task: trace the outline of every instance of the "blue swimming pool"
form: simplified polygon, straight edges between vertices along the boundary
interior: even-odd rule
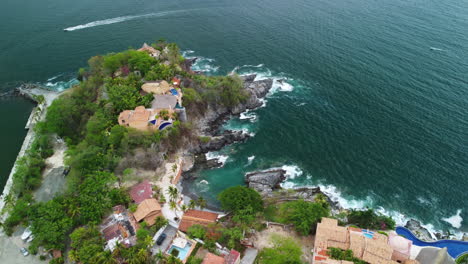
[[[403,227],[397,227],[396,230],[397,234],[402,235],[406,238],[412,241],[414,245],[421,246],[429,246],[442,248],[446,247],[449,255],[456,259],[458,257],[464,254],[464,253],[468,253],[468,242],[453,240],[441,240],[433,242],[427,242],[419,240],[412,232],[407,229]]]
[[[184,248],[181,248],[174,245],[171,245],[170,249],[168,251],[169,255],[175,249],[177,249],[179,252],[178,256],[176,257],[183,261],[187,256],[188,252],[189,251],[191,247],[191,243],[188,242]]]

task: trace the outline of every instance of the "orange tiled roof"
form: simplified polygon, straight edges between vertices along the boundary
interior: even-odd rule
[[[224,258],[211,253],[207,253],[204,258],[202,264],[224,264]]]
[[[196,224],[200,225],[207,226],[208,224],[215,223],[218,216],[218,214],[204,211],[194,210],[188,210],[183,216],[181,222],[179,226],[179,230],[186,232],[191,226]]]

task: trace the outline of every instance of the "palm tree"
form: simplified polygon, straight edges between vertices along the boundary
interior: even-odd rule
[[[201,195],[197,200],[197,204],[200,208],[200,210],[204,210],[202,209],[206,208],[207,204],[207,202]]]
[[[94,263],[101,264],[118,264],[119,262],[113,257],[111,252],[106,250],[106,251],[101,252],[90,260]]]
[[[183,204],[182,203],[181,210],[184,212],[186,212],[188,209],[187,205]]]
[[[196,201],[191,199],[189,203],[189,209],[193,209],[197,206],[197,202]]]
[[[165,262],[167,258],[166,255],[163,254],[162,251],[158,251],[158,253],[156,253],[155,258],[155,260],[159,261],[160,259],[163,262]]]
[[[176,187],[170,186],[169,187],[167,191],[168,195],[169,195],[171,200],[175,200],[177,198],[178,194],[178,189]]]
[[[170,208],[172,211],[173,209],[176,216],[177,217],[178,217],[177,212],[177,203],[173,200],[172,199],[169,203]]]

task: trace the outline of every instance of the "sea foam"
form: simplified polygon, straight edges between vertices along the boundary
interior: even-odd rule
[[[442,220],[450,224],[455,228],[460,228],[462,224],[463,220],[463,218],[461,216],[462,209],[458,209],[456,214],[450,217],[446,218],[442,218]]]
[[[226,162],[227,161],[229,157],[227,155],[223,155],[216,152],[209,152],[205,154],[207,160],[213,160],[215,159],[222,164],[220,167],[223,167]]]

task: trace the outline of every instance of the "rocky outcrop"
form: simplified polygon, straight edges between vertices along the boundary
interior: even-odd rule
[[[271,193],[275,189],[280,188],[279,184],[286,179],[286,171],[281,169],[273,169],[271,170],[257,171],[245,174],[245,180],[249,188],[252,188],[264,195]]]
[[[194,148],[192,151],[195,153],[206,153],[212,151],[217,151],[224,147],[224,146],[229,145],[236,142],[245,142],[251,136],[243,131],[238,131],[224,130],[221,135],[212,137],[208,142],[202,143]]]
[[[423,227],[419,221],[412,219],[411,219],[406,223],[405,227],[409,230],[421,240],[426,241],[434,241],[434,240],[431,235],[431,234],[427,229]]]
[[[265,97],[272,87],[273,83],[273,79],[268,79],[255,81],[256,75],[255,74],[251,75],[242,76],[244,82],[244,87],[249,94],[248,98],[246,102],[238,105],[231,110],[231,114],[239,114],[249,109],[254,109],[260,107],[263,103],[261,98]]]

